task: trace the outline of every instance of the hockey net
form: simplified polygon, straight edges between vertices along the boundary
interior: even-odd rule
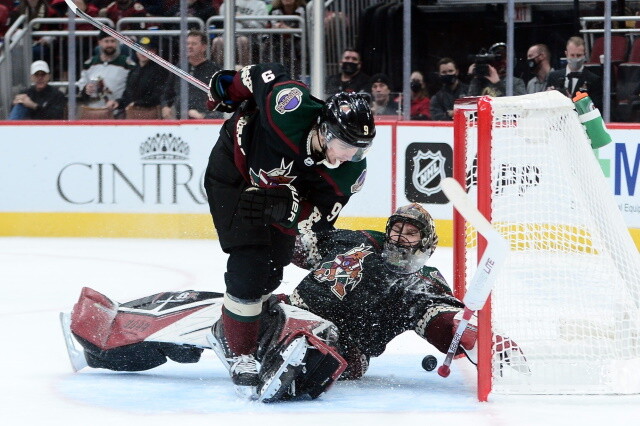
[[[488,303],[480,313],[478,397],[485,401],[490,392],[501,394],[640,394],[640,257],[592,150],[589,141],[570,100],[555,91],[530,95],[513,97],[464,99],[455,106],[454,176],[468,191],[480,210],[510,243],[511,254],[498,278]],[[486,245],[457,212],[454,216],[454,276],[457,295],[461,297]],[[508,336],[522,348],[531,374],[523,374],[501,362],[504,347],[496,343],[495,335]],[[511,359],[512,365],[525,359]]]

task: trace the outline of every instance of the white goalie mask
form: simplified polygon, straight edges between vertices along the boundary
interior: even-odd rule
[[[417,203],[398,208],[394,214],[389,217],[386,227],[384,247],[382,254],[385,266],[392,271],[397,273],[406,274],[417,272],[426,262],[435,250],[438,240],[433,220],[429,213]]]

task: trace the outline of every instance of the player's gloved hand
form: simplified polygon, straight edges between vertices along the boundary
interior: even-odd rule
[[[495,344],[494,348],[500,360],[499,365],[501,369],[506,365],[508,365],[520,373],[529,375],[531,372],[523,352],[517,343],[508,337],[497,334],[494,335]],[[459,348],[470,361],[477,366],[477,336],[478,332],[477,319],[477,313],[474,313],[461,339]],[[462,316],[462,310],[453,318],[453,331],[454,333]]]
[[[225,113],[232,113],[239,107],[240,103],[232,101],[228,96],[227,89],[231,85],[236,74],[236,71],[228,70],[221,70],[214,73],[209,84],[209,91],[207,104],[207,108],[211,111],[217,111]]]
[[[267,188],[249,187],[241,194],[237,210],[239,215],[243,221],[252,225],[263,225],[281,222],[293,222],[297,213],[298,207],[298,203],[294,201],[293,193],[295,189],[289,186],[282,185],[272,188]]]
[[[517,343],[506,336],[496,335],[494,336],[495,344],[495,350],[499,357],[500,361],[500,369],[507,365],[519,372],[520,374],[530,375],[531,371],[529,367],[525,356],[522,350]]]
[[[477,337],[478,333],[477,318],[477,313],[474,314],[469,321],[465,330],[461,338],[457,354],[454,358],[456,359],[465,356],[469,359],[470,362],[477,366]],[[463,315],[463,310],[461,310],[453,317],[452,334],[454,334]]]

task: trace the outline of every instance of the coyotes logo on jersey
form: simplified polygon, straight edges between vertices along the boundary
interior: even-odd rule
[[[295,180],[297,176],[290,176],[292,165],[293,167],[293,161],[286,166],[283,159],[282,159],[280,168],[275,168],[269,171],[265,171],[261,169],[257,172],[252,169],[249,170],[252,182],[257,186],[263,188],[272,188],[281,185],[289,185]]]
[[[313,273],[315,278],[320,282],[332,282],[331,291],[342,301],[349,290],[353,290],[357,284],[361,281],[363,269],[362,262],[365,257],[372,253],[371,246],[365,246],[364,243],[357,247],[352,249],[345,253],[337,255],[333,261],[325,262],[317,269]]]

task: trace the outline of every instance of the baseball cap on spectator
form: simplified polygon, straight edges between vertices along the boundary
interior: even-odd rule
[[[382,73],[378,73],[378,74],[373,75],[371,79],[371,85],[373,86],[374,83],[383,83],[388,86],[386,87],[391,87],[389,78],[386,74]]]
[[[153,49],[158,50],[158,43],[156,39],[145,36],[144,36],[140,38],[139,44],[144,47],[148,49]]]
[[[38,72],[42,71],[48,74],[50,73],[50,70],[48,65],[45,61],[41,60],[37,60],[32,63],[31,66],[30,71],[32,76]]]

